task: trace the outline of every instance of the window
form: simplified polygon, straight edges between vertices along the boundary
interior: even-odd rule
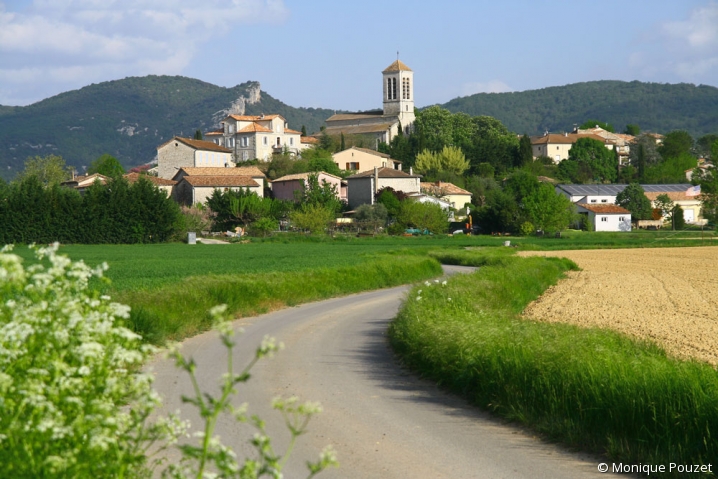
[[[608,218],[604,216],[605,217],[601,217],[601,221],[603,222],[607,222]]]
[[[619,217],[619,222],[623,222],[627,221],[625,219],[625,217]]]
[[[598,201],[596,199],[592,199],[591,202],[591,203],[595,203]]]
[[[268,137],[264,136],[266,137],[263,137],[263,145],[267,146],[268,144]]]
[[[559,146],[557,146],[556,149],[559,150]]]
[[[603,203],[607,203],[607,199],[602,199],[601,202]]]
[[[242,137],[240,140],[240,146],[244,147],[248,147],[249,141],[248,143],[249,138],[247,137]]]
[[[242,158],[245,162],[246,161],[249,159],[249,152],[247,151],[243,151],[242,154]]]
[[[357,162],[347,162],[346,165],[346,170],[358,170],[359,167],[359,163]]]
[[[294,145],[293,140],[293,139],[291,136],[289,140],[289,145],[292,146]]]

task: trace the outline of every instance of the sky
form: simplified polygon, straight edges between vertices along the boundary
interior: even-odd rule
[[[398,57],[414,71],[415,106],[422,107],[481,92],[493,93],[530,90],[596,80],[613,80],[718,85],[718,0],[603,0],[599,2],[550,0],[445,0],[441,1],[403,0],[0,0],[0,105],[28,105],[54,95],[104,81],[144,75],[184,75],[228,88],[249,80],[261,82],[262,90],[293,107],[317,107],[354,111],[382,108],[381,72]]]

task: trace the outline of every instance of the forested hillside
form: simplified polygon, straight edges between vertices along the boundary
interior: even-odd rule
[[[570,131],[574,126],[592,118],[612,124],[617,132],[623,130],[627,124],[638,124],[642,131],[665,133],[674,130],[686,130],[695,138],[718,131],[718,88],[703,85],[697,86],[690,84],[669,84],[611,81],[595,81],[529,91],[508,93],[483,93],[455,99],[441,106],[453,112],[462,112],[472,115],[487,115],[497,118],[510,130],[520,134],[541,134],[545,131],[556,132]]]
[[[25,107],[0,106],[0,176],[10,179],[21,169],[27,156],[58,154],[70,165],[78,167],[79,171],[105,152],[119,159],[126,168],[148,162],[154,158],[158,145],[175,135],[192,136],[198,128],[204,132],[214,127],[218,119],[241,97],[250,100],[258,86],[257,82],[247,82],[231,88],[221,87],[197,80],[178,76],[145,76],[95,84],[80,89],[64,93]],[[334,111],[309,108],[292,108],[262,91],[258,102],[245,101],[245,114],[277,113],[286,118],[290,127],[299,130],[304,124],[310,133],[317,130]]]

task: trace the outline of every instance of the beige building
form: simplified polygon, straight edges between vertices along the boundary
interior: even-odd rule
[[[286,200],[296,200],[295,193],[304,189],[310,175],[317,175],[317,179],[320,185],[329,184],[335,189],[338,199],[342,201],[347,201],[347,191],[346,182],[340,177],[321,171],[318,172],[309,172],[287,175],[276,179],[271,182],[272,193],[275,199]]]
[[[260,169],[255,166],[246,166],[242,167],[229,168],[203,167],[190,167],[180,168],[172,179],[179,183],[185,176],[242,176],[251,178],[258,184],[263,186],[257,193],[260,197],[264,197],[263,187],[267,178],[265,174]]]
[[[62,187],[63,186],[75,189],[83,195],[84,191],[96,182],[98,182],[103,185],[107,183],[111,179],[99,173],[83,176],[75,176],[73,172],[73,179],[60,183]]]
[[[568,159],[570,149],[577,140],[581,138],[589,138],[603,142],[608,150],[613,150],[615,145],[613,141],[609,140],[594,134],[567,133],[561,134],[547,134],[541,137],[531,137],[532,153],[534,159],[541,157],[549,157],[557,164],[564,160]]]
[[[209,141],[197,140],[187,138],[175,137],[157,148],[157,156],[158,162],[157,171],[158,177],[172,180],[180,168],[187,167],[235,167],[232,157],[232,151]]]
[[[217,145],[226,147],[231,150],[237,163],[257,158],[268,162],[274,153],[281,153],[285,151],[297,156],[302,150],[315,146],[311,142],[302,141],[301,132],[289,129],[286,121],[280,114],[255,116],[245,115],[230,115],[221,121],[222,129],[207,133],[205,137]]]
[[[360,172],[370,170],[376,167],[381,168],[389,168],[401,170],[401,162],[390,158],[390,155],[373,150],[356,147],[352,147],[332,155],[335,164],[341,169],[349,171],[356,171]]]
[[[178,203],[186,205],[194,205],[200,203],[204,203],[211,197],[215,190],[225,191],[232,190],[236,191],[242,189],[257,193],[264,188],[250,177],[244,176],[234,176],[224,175],[222,176],[184,176],[178,183],[175,188],[174,198]]]
[[[447,202],[453,208],[457,210],[465,207],[466,204],[471,202],[472,194],[468,191],[458,187],[452,183],[439,181],[432,183],[421,183],[420,186],[422,192],[428,195],[436,197]]]
[[[682,209],[685,222],[691,224],[704,224],[708,222],[701,217],[701,213],[702,203],[697,195],[691,197],[687,192],[692,188],[688,185],[686,185],[686,191],[676,192],[646,192],[645,195],[651,202],[655,209],[657,197],[662,194],[667,195],[674,204],[680,206]]]
[[[353,175],[346,178],[348,185],[348,195],[347,195],[349,207],[353,209],[363,204],[374,204],[376,193],[383,188],[390,187],[397,191],[401,191],[408,194],[415,193],[420,193],[420,175],[414,175],[412,170],[408,173],[391,168],[374,168],[374,169]]]
[[[411,132],[415,121],[414,106],[414,94],[413,71],[406,65],[398,59],[382,72],[383,109],[373,111],[336,114],[326,120],[326,133],[333,136],[346,135],[362,135],[370,139],[376,149],[381,142],[388,143],[398,134],[400,127],[406,135]]]

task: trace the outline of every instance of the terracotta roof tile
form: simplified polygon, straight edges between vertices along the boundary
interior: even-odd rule
[[[237,131],[237,133],[249,133],[254,132],[273,133],[273,130],[270,129],[258,124],[259,123],[254,122]]]
[[[268,115],[261,115],[257,116],[251,115],[230,115],[226,118],[231,118],[240,121],[250,121],[271,120],[278,117],[285,119],[281,115],[275,114]]]
[[[562,134],[548,134],[538,138],[534,137],[531,141],[532,145],[547,144],[574,144],[578,139],[585,138],[590,138],[605,143],[612,144],[613,142],[595,134],[580,134],[570,133],[566,135]]]
[[[187,176],[236,176],[265,177],[264,173],[260,169],[255,166],[246,166],[244,167],[186,167],[180,168],[180,171],[184,171]]]
[[[317,172],[309,172],[294,174],[286,175],[277,179],[273,180],[273,183],[285,181],[302,180],[306,180],[310,175],[315,174],[321,174],[337,179],[341,180],[341,178],[337,176],[321,171]]]
[[[472,196],[471,192],[463,189],[451,183],[438,181],[433,183],[423,183],[420,185],[420,189],[436,195],[467,195]]]
[[[173,186],[177,184],[177,181],[161,178],[155,176],[149,175],[143,175],[139,173],[129,173],[124,176],[129,183],[134,183],[138,181],[141,177],[146,179],[157,186]]]
[[[319,140],[318,139],[313,137],[305,136],[306,137],[301,137],[300,140],[301,143],[312,144],[319,144]]]
[[[686,192],[666,192],[662,193],[658,192],[646,192],[645,195],[650,201],[656,201],[657,197],[663,194],[667,195],[671,201],[689,201],[698,200],[698,197],[694,196],[690,197],[686,195]],[[690,188],[690,186],[686,185],[686,189]]]
[[[175,136],[175,137],[159,146],[158,149],[173,142],[173,141],[180,142],[196,150],[211,151],[226,153],[231,153],[231,150],[221,146],[209,141],[189,139]]]
[[[384,70],[383,73],[399,71],[412,71],[408,66],[399,60],[397,58],[397,60]]]
[[[579,203],[578,205],[588,210],[598,214],[629,214],[631,212],[617,205],[606,204],[597,205],[599,204],[591,204]]]
[[[285,128],[284,132],[287,134],[300,134],[301,136],[301,132],[299,131],[294,130],[287,128]]]
[[[186,176],[182,180],[195,187],[257,187],[260,185],[250,177],[246,176]]]

